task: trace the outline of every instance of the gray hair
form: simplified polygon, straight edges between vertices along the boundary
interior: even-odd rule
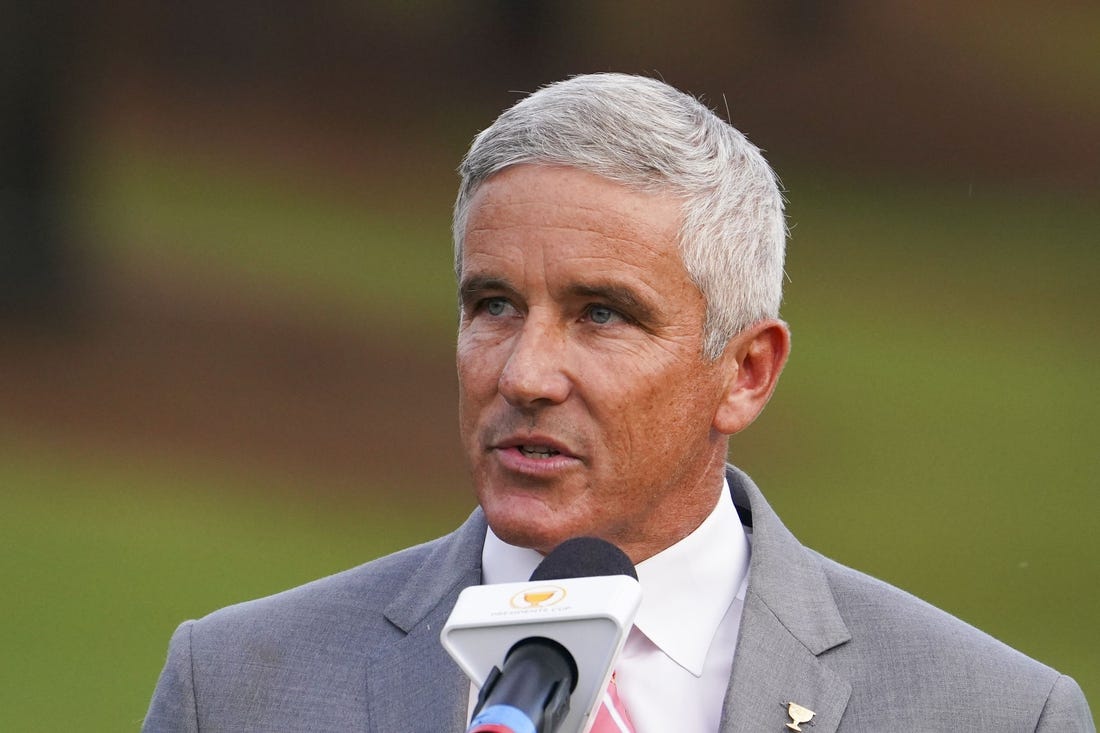
[[[679,245],[685,269],[706,300],[703,355],[716,360],[732,337],[761,319],[778,317],[781,302],[786,229],[778,179],[754,144],[694,98],[654,79],[623,74],[603,73],[580,76],[545,86],[508,109],[475,138],[459,169],[461,183],[453,214],[455,269],[460,274],[466,225],[472,197],[483,182],[506,167],[524,163],[560,164],[593,173],[641,192],[676,196],[682,200]]]

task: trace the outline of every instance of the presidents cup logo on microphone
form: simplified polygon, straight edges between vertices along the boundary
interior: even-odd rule
[[[511,597],[510,602],[511,607],[518,609],[542,608],[558,604],[566,597],[567,593],[565,589],[559,586],[539,586],[518,592]]]

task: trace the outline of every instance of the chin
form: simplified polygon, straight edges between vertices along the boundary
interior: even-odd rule
[[[513,546],[529,548],[546,554],[566,539],[585,533],[579,531],[571,532],[564,528],[549,526],[537,516],[535,512],[518,510],[514,507],[506,508],[495,506],[490,502],[483,502],[482,506],[490,526],[495,534],[503,541]]]
[[[487,515],[491,527],[496,535],[505,542],[513,546],[529,548],[545,554],[569,537],[560,537],[541,528],[531,526],[530,521],[512,521],[508,519],[494,519],[491,515]]]

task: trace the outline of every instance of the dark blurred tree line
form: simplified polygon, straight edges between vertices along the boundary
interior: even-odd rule
[[[55,314],[65,296],[67,271],[65,199],[65,138],[62,128],[66,121],[65,110],[71,95],[69,85],[71,39],[66,31],[71,17],[64,2],[40,3],[18,0],[9,0],[0,5],[0,139],[0,312],[22,314]]]
[[[339,0],[318,4],[290,0],[172,1],[108,0],[86,6],[63,1],[0,0],[0,146],[0,307],[9,311],[55,309],[73,282],[66,242],[65,176],[73,131],[94,122],[86,112],[114,86],[153,105],[170,98],[173,110],[204,109],[232,117],[243,99],[264,99],[263,113],[238,123],[242,128],[286,118],[310,126],[342,125],[364,138],[381,129],[408,136],[450,136],[448,147],[460,152],[476,127],[541,83],[588,71],[615,70],[657,75],[723,109],[762,146],[821,165],[907,168],[941,176],[1016,176],[1095,187],[1100,157],[1099,110],[1087,88],[1067,110],[1042,82],[1043,63],[1008,66],[941,31],[968,22],[998,32],[973,10],[840,0],[751,0],[698,2],[689,9],[659,0],[574,2],[546,0],[478,0],[459,4],[445,0]],[[1047,8],[1018,6],[1014,18],[1034,20],[1038,51],[1062,42],[1042,24],[1060,12],[1058,3]],[[1093,72],[1078,83],[1088,86],[1100,77]],[[1031,81],[1013,70],[1034,69]]]

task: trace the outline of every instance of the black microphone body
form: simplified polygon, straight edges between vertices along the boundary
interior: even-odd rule
[[[473,720],[467,733],[498,733],[512,729],[519,733],[519,728],[503,725],[501,721],[513,721],[520,726],[524,725],[523,718],[533,723],[536,731],[555,731],[568,713],[570,695],[577,683],[577,668],[572,656],[562,645],[549,639],[534,637],[519,641],[508,653],[501,669],[493,668],[480,693]]]

